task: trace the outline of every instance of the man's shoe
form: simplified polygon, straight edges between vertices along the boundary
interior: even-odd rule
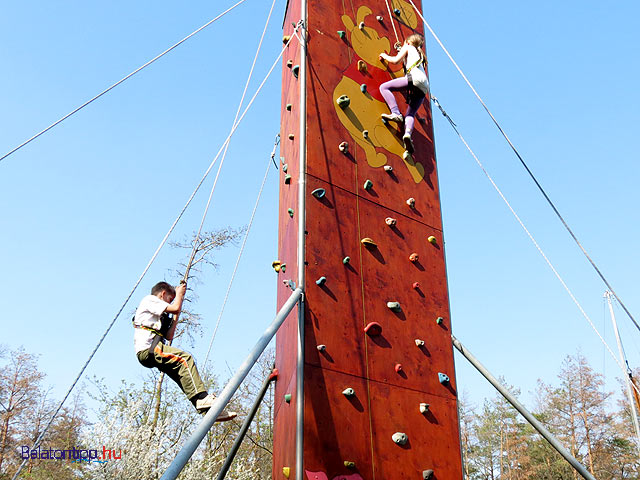
[[[393,122],[402,123],[403,121],[403,116],[400,114],[389,113],[391,114],[381,114],[381,118],[384,120]]]
[[[201,399],[197,400],[195,406],[198,412],[203,414],[207,412],[211,407],[216,397],[212,394],[208,394],[207,396]],[[224,410],[217,418],[215,422],[223,422],[231,420],[237,416],[237,413]]]

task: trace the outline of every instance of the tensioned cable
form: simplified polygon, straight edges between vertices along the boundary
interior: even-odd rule
[[[210,172],[221,153],[224,147],[230,140],[239,125],[252,105],[255,99],[260,92],[276,66],[290,42],[289,40],[283,48],[245,109],[243,113],[231,130],[225,141],[218,151],[216,155],[180,213],[161,242],[154,254],[122,305],[95,347],[74,381],[55,411],[51,418],[41,433],[36,440],[32,449],[37,448],[45,434],[84,372],[98,349],[101,345],[135,291],[139,285],[177,224],[192,201],[198,191]],[[15,480],[29,459],[24,459],[20,466],[11,480]]]
[[[227,142],[224,150],[210,193],[194,243],[190,258],[185,272],[184,281],[187,281],[190,267],[195,258],[198,249],[198,245],[204,224],[211,204],[213,195],[217,185],[221,170],[225,160],[229,145]],[[253,60],[235,116],[232,125],[235,125],[238,119],[253,73],[271,17],[276,0],[274,0],[269,11],[261,37],[255,54]]]
[[[0,162],[31,142],[73,115],[110,91],[136,74],[195,35],[247,0],[239,0],[238,2],[196,30],[158,55],[141,66],[126,76],[67,114],[7,153],[0,157]]]
[[[433,36],[477,98],[500,132],[506,140],[525,169],[554,212],[594,269],[636,327],[640,332],[640,326],[633,316],[615,292],[610,284],[585,249],[556,207],[526,163],[516,148],[473,86],[434,31],[414,4],[412,0],[409,1],[413,7]]]
[[[457,126],[446,112],[436,97],[432,96],[433,103],[440,109],[442,114],[447,120],[483,172],[523,229],[543,258],[555,275],[592,328],[596,333],[603,344],[607,349],[616,363],[626,375],[627,371],[619,361],[597,328],[563,279],[518,215],[486,169],[459,131]]]
[[[210,341],[203,365],[206,366],[215,337],[230,293],[244,250],[255,216],[271,166],[270,162],[268,162],[266,171],[251,215],[236,262],[229,282],[218,318]],[[277,135],[273,150],[270,157],[270,161],[275,157],[275,153],[279,140],[279,135]]]

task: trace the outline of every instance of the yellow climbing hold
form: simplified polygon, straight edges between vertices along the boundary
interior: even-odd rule
[[[361,243],[366,246],[369,247],[377,247],[377,245],[374,241],[374,240],[368,237],[364,237],[366,238],[361,239]]]
[[[282,472],[283,470],[283,476],[284,474],[285,478],[289,478],[290,476],[290,467],[283,467]]]

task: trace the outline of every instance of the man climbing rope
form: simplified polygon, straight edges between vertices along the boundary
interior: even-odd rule
[[[173,321],[173,316],[178,315],[181,311],[186,289],[186,284],[182,283],[175,288],[166,282],[159,282],[151,289],[151,294],[144,297],[137,309],[133,322],[135,328],[134,339],[134,346],[138,360],[144,366],[148,368],[156,368],[165,373],[179,385],[199,413],[204,413],[212,406],[215,396],[208,393],[200,377],[193,358],[190,354],[165,343],[173,339],[177,323]],[[223,411],[216,421],[227,421],[236,417],[237,413]]]

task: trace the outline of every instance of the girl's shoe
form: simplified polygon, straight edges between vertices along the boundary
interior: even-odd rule
[[[381,118],[384,120],[393,122],[402,123],[403,121],[403,116],[400,114],[389,113],[391,114],[381,114]]]
[[[412,141],[411,136],[409,133],[405,133],[403,137],[403,142],[405,150],[411,154],[415,153],[414,152],[414,146]]]

